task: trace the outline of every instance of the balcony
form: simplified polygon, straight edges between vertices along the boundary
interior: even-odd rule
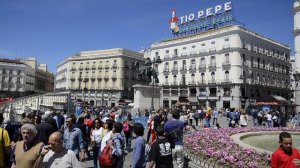
[[[231,66],[231,62],[229,61],[226,61],[222,62],[222,68],[225,70],[229,70]]]
[[[196,55],[197,53],[197,51],[195,50],[193,50],[189,53],[192,55]]]
[[[206,49],[202,49],[198,52],[201,53],[206,53],[208,51]]]
[[[210,63],[209,66],[209,68],[216,68],[216,63]]]
[[[104,79],[107,80],[109,79],[109,75],[107,73],[105,76],[104,74]]]
[[[196,65],[193,65],[189,67],[189,70],[196,70]]]
[[[213,80],[209,80],[208,83],[209,84],[216,84],[217,82],[214,78]]]
[[[117,65],[115,63],[112,67],[112,69],[117,69]]]
[[[177,58],[178,56],[178,54],[174,54],[173,53],[172,58]]]
[[[88,66],[84,68],[86,69],[84,70],[89,70],[91,68]]]
[[[72,76],[70,77],[71,81],[75,81],[75,76]]]
[[[116,80],[117,79],[117,75],[113,75],[112,78],[112,80]]]
[[[232,83],[232,80],[228,78],[224,79],[222,79],[221,82],[223,84]]]
[[[83,66],[81,66],[80,65],[79,70],[83,70]]]
[[[94,70],[96,70],[96,66],[94,64],[91,69]]]
[[[178,85],[177,81],[175,81],[171,83],[171,85],[176,86]]]
[[[102,65],[99,65],[98,68],[98,70],[102,70],[103,69]]]
[[[96,77],[95,75],[92,75],[91,78],[92,81],[95,81]]]
[[[71,67],[71,71],[76,71],[76,67]]]
[[[216,51],[216,47],[212,47],[210,48],[209,49],[210,52]]]
[[[172,73],[177,74],[178,73],[178,69],[179,68],[175,67],[172,69]]]
[[[169,82],[165,82],[161,85],[165,86],[169,86]]]
[[[222,46],[222,49],[229,49],[231,47],[230,44],[226,44]]]
[[[197,82],[199,86],[200,85],[206,85],[206,81],[205,80],[201,80]]]
[[[105,65],[105,69],[109,69],[109,65]]]
[[[181,85],[185,86],[187,84],[186,81],[181,81],[180,80],[179,85]]]
[[[165,72],[169,72],[169,68],[164,68],[163,70],[164,74]]]
[[[195,82],[197,81],[192,80],[191,82],[190,80],[188,84],[193,86],[194,85],[198,84]]]
[[[169,53],[168,55],[167,53],[164,57],[164,59],[169,59],[170,57]]]

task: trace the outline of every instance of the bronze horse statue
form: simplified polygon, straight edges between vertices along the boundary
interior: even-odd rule
[[[151,77],[153,77],[155,83],[159,83],[159,80],[157,76],[157,72],[155,70],[152,66],[152,62],[151,62],[150,58],[147,58],[146,62],[142,65],[137,61],[136,61],[134,66],[137,71],[138,71],[137,75],[137,79],[141,81],[142,80],[151,81]],[[147,79],[143,78],[146,77],[147,77]]]

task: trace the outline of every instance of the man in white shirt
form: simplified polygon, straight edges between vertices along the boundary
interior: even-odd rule
[[[39,159],[42,158],[42,160],[39,160],[38,167],[41,168],[80,168],[82,167],[78,160],[77,160],[76,156],[74,152],[63,147],[63,134],[59,132],[55,132],[50,135],[48,143],[49,145],[44,146],[41,151]]]

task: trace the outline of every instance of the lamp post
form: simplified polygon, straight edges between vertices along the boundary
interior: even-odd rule
[[[162,63],[162,59],[161,61],[160,56],[158,56],[151,61],[152,65],[152,75],[151,73],[152,81],[152,96],[151,103],[150,112],[153,113],[151,112],[155,110],[154,107],[154,93],[155,95],[154,90],[154,82],[155,84],[154,74],[156,73],[154,65],[157,64]]]

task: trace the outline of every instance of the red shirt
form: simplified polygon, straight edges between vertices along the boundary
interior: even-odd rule
[[[296,148],[292,148],[292,154],[290,155],[286,154],[281,147],[277,149],[272,155],[271,167],[274,168],[298,168],[298,166],[295,166],[293,162],[294,159],[299,159],[300,161],[300,155],[297,149]]]

